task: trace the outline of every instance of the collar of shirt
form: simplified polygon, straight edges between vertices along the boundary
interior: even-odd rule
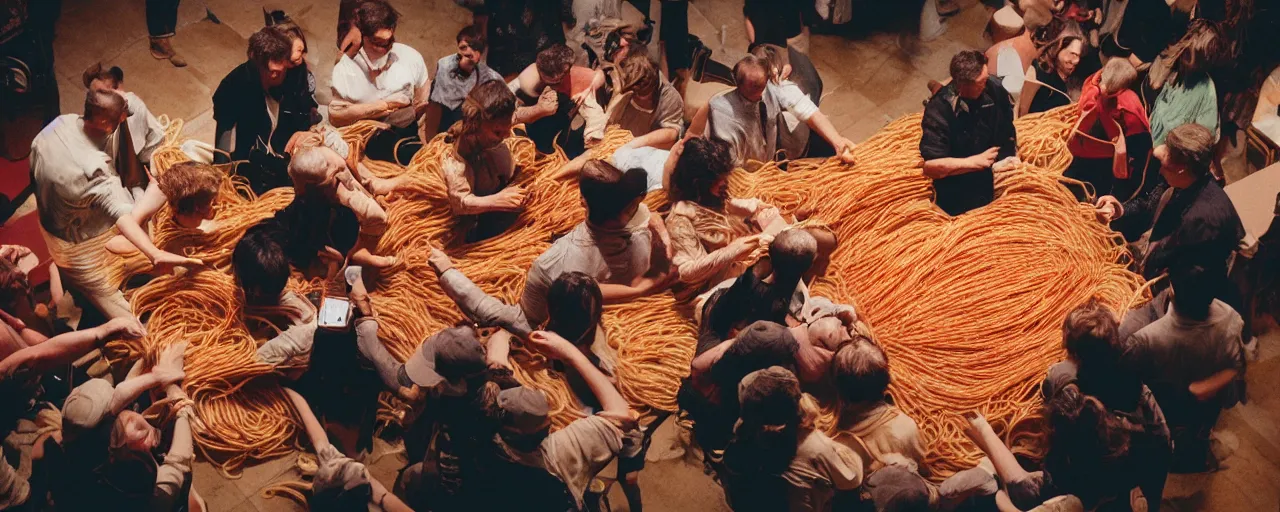
[[[359,50],[355,59],[352,59],[357,65],[369,78],[371,82],[376,81],[377,77],[392,67],[398,60],[398,56],[396,52],[396,46],[400,43],[394,43],[392,47],[384,57],[384,61],[381,66],[377,66],[368,56],[363,48]]]

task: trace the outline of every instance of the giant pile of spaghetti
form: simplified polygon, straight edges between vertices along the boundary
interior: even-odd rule
[[[997,179],[1000,198],[986,208],[952,219],[931,206],[929,181],[919,172],[919,115],[899,119],[855,149],[856,166],[833,161],[795,161],[786,174],[771,163],[754,172],[734,171],[730,185],[733,196],[762,198],[789,213],[805,209],[835,230],[841,241],[828,276],[818,281],[814,292],[858,307],[890,354],[895,402],[919,422],[937,475],[972,465],[978,453],[961,435],[958,411],[981,410],[1000,430],[1035,414],[1039,381],[1048,365],[1062,357],[1059,326],[1068,309],[1095,295],[1119,311],[1141,291],[1142,279],[1126,270],[1124,246],[1059,184],[1059,175],[1070,160],[1064,143],[1075,114],[1068,108],[1019,120],[1020,152],[1026,163]],[[242,299],[228,269],[230,252],[245,229],[287,204],[293,192],[279,189],[256,199],[230,178],[217,204],[216,228],[208,234],[179,228],[161,211],[154,234],[158,244],[208,261],[214,269],[155,279],[132,294],[137,313],[149,313],[150,335],[140,343],[111,345],[116,358],[146,357],[178,339],[189,340],[186,386],[206,427],[195,434],[204,455],[232,474],[248,461],[282,456],[295,446],[298,428],[271,368],[253,361],[258,341],[247,333]],[[462,319],[456,307],[440,289],[425,259],[431,246],[445,247],[459,269],[492,295],[514,302],[530,264],[549,244],[583,218],[575,182],[551,180],[548,176],[567,160],[563,154],[539,155],[529,140],[513,136],[508,142],[522,170],[516,182],[528,188],[527,208],[507,234],[465,247],[451,239],[451,220],[437,161],[447,145],[439,137],[424,148],[407,168],[368,161],[375,175],[408,174],[411,183],[382,201],[388,212],[389,228],[376,252],[398,256],[401,263],[384,272],[372,299],[380,317],[380,338],[397,358],[406,359],[427,336]],[[619,354],[618,382],[625,397],[637,408],[676,409],[675,394],[693,356],[695,331],[687,307],[669,292],[606,309],[604,325]],[[577,417],[576,399],[542,357],[516,348],[517,378],[549,393],[556,427]],[[610,130],[599,154],[609,154],[631,137],[626,131]],[[344,129],[345,137],[358,144],[372,131],[367,124]],[[301,291],[314,285],[296,277],[290,287]],[[656,210],[666,199],[656,192],[647,201]],[[819,424],[833,429],[833,417],[828,413]]]

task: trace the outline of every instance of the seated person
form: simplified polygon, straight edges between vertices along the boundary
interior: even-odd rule
[[[652,214],[642,202],[645,195],[645,172],[638,168],[624,172],[601,160],[592,160],[584,167],[579,187],[586,210],[586,219],[567,234],[554,242],[551,247],[534,261],[526,280],[520,300],[520,306],[531,325],[539,325],[548,319],[546,296],[551,283],[564,272],[580,271],[598,281],[605,304],[621,302],[660,291],[669,285],[674,275],[649,276],[652,262],[654,233],[660,240],[667,235],[660,219]]]
[[[99,62],[86,69],[82,76],[86,89],[98,91],[115,91],[123,95],[127,101],[129,114],[126,122],[121,125],[129,135],[129,141],[140,163],[149,166],[151,162],[151,154],[164,142],[165,128],[149,110],[144,102],[136,94],[122,89],[124,82],[124,73],[119,67],[113,66],[107,69]]]
[[[386,229],[386,213],[378,203],[360,186],[347,168],[347,163],[334,151],[326,147],[301,149],[292,159],[289,166],[289,174],[294,184],[295,194],[290,204],[276,213],[270,221],[286,236],[284,246],[291,263],[305,274],[316,272],[315,263],[328,268],[319,273],[333,275],[337,270],[334,265],[350,255],[350,264],[380,269],[396,264],[395,257],[373,255],[371,252]]]
[[[1137,82],[1137,72],[1127,60],[1117,58],[1108,61],[1100,71],[1087,79],[1083,87],[1079,104],[1081,115],[1078,125],[1068,142],[1068,147],[1075,159],[1064,175],[1090,184],[1098,196],[1112,195],[1128,200],[1145,193],[1157,185],[1155,178],[1147,175],[1151,145],[1151,130],[1146,111],[1136,93],[1129,89]],[[1084,197],[1077,191],[1078,198]]]
[[[1139,234],[1150,228],[1147,247],[1139,257],[1143,275],[1150,279],[1167,270],[1178,258],[1191,258],[1216,276],[1216,296],[1241,311],[1238,289],[1227,280],[1226,262],[1231,253],[1236,250],[1244,233],[1239,216],[1229,198],[1213,178],[1210,172],[1214,134],[1199,124],[1186,124],[1171,130],[1165,143],[1154,150],[1153,155],[1159,162],[1163,182],[1149,193],[1122,204],[1115,196],[1100,196],[1096,204],[1100,218],[1106,222],[1131,216],[1139,221],[1130,224],[1140,226],[1135,232]]]
[[[997,503],[1003,508],[1013,506],[1024,511],[1058,496],[1069,494],[1078,497],[1087,511],[1109,502],[1128,505],[1133,488],[1138,487],[1147,498],[1162,496],[1170,452],[1169,431],[1160,407],[1151,393],[1136,376],[1123,367],[1115,317],[1094,299],[1069,312],[1064,323],[1064,345],[1069,359],[1051,366],[1041,391],[1049,419],[1047,452],[1041,471],[1027,472],[981,414],[966,412],[966,434],[990,459],[1005,488],[997,494]],[[1153,509],[1158,507],[1158,497],[1147,503]]]
[[[555,332],[573,343],[606,374],[612,376],[616,369],[616,355],[605,337],[605,331],[599,324],[603,308],[603,301],[598,283],[587,274],[576,271],[565,272],[553,280],[547,291],[547,321],[541,325],[532,324],[518,305],[508,305],[487,294],[453,266],[448,255],[433,247],[428,262],[437,273],[441,287],[459,307],[465,315],[481,327],[498,327],[524,340],[535,330]],[[578,394],[589,399],[589,393]]]
[[[296,107],[312,97],[307,85],[297,80],[286,82],[293,45],[288,36],[274,27],[266,27],[253,34],[249,41],[248,60],[231,71],[220,83],[213,96],[216,131],[215,148],[230,154],[231,160],[248,162],[237,167],[238,172],[248,179],[253,190],[259,194],[274,188],[288,186],[286,146],[295,133],[309,129],[312,125],[312,111],[298,112]],[[214,160],[222,164],[222,155]]]
[[[856,144],[839,134],[826,115],[820,111],[816,101],[791,79],[793,67],[790,58],[793,50],[769,44],[756,45],[751,54],[767,63],[769,70],[768,87],[782,109],[780,123],[778,127],[778,150],[783,151],[786,159],[797,159],[810,156],[810,144],[812,133],[816,133],[841,159],[853,163],[852,151]]]
[[[835,439],[858,452],[866,452],[868,469],[873,461],[886,465],[893,463],[900,464],[914,472],[924,469],[925,452],[916,422],[891,403],[887,394],[890,378],[888,356],[874,340],[860,336],[837,349],[831,368],[839,398],[838,427],[839,433]]]
[[[976,51],[968,50],[955,54],[950,63],[951,82],[937,91],[926,104],[922,124],[923,133],[920,144],[924,176],[933,180],[935,204],[948,215],[956,216],[988,204],[994,199],[994,171],[1010,167],[1017,158],[1016,134],[1013,124],[1012,103],[1008,94],[996,79],[989,75],[985,56]]]
[[[497,396],[497,404],[502,412],[502,422],[486,460],[490,462],[480,485],[485,486],[489,506],[477,506],[478,510],[558,510],[562,508],[577,510],[584,508],[584,496],[592,479],[614,459],[622,448],[624,433],[635,429],[635,420],[627,402],[612,383],[572,343],[555,333],[536,331],[527,338],[530,347],[550,359],[562,362],[582,375],[601,407],[594,415],[578,419],[554,433],[550,432],[549,404],[542,391],[526,387],[517,387],[501,391]]]
[[[578,156],[583,148],[592,146],[603,139],[606,121],[603,110],[598,103],[595,92],[604,82],[604,73],[573,64],[575,57],[573,51],[563,44],[554,44],[538,53],[536,62],[523,70],[508,85],[519,101],[513,122],[526,124],[526,131],[541,153],[554,153],[553,143],[565,148],[571,158]],[[569,138],[569,131],[577,131],[571,126],[574,118],[580,116],[584,123],[581,143]]]
[[[495,80],[502,81],[502,76],[481,61],[486,48],[486,42],[481,25],[470,25],[460,30],[456,36],[457,52],[439,59],[429,95],[430,106],[426,120],[428,124],[423,126],[422,141],[428,141],[437,133],[446,131],[458,121],[462,120],[464,114],[463,107],[464,102],[474,88],[488,81]],[[438,122],[431,122],[433,114],[439,116]]]
[[[681,282],[700,288],[703,283],[718,283],[743,273],[753,255],[762,249],[761,234],[771,227],[770,237],[786,226],[776,209],[755,198],[731,198],[728,194],[728,173],[732,171],[731,148],[727,142],[717,139],[695,138],[684,141],[675,151],[679,156],[669,177],[667,193],[672,206],[665,222],[672,244],[672,263],[678,270]]]
[[[1018,103],[1020,116],[1033,113],[1039,113],[1070,104],[1079,97],[1080,78],[1076,74],[1081,68],[1080,63],[1086,49],[1084,35],[1077,24],[1068,21],[1057,37],[1045,44],[1032,65],[1034,69],[1034,79],[1027,80],[1023,90],[1023,96]]]
[[[735,338],[713,345],[700,343],[698,354],[692,363],[690,376],[683,381],[679,393],[679,403],[694,422],[693,436],[709,462],[716,460],[715,452],[723,449],[731,438],[733,426],[738,418],[738,384],[749,373],[773,366],[795,367],[799,345],[792,331],[781,324],[765,321],[756,321],[738,332]]]
[[[695,116],[690,125],[690,133],[723,140],[729,143],[733,149],[735,166],[740,166],[751,160],[762,162],[772,161],[778,157],[778,151],[789,148],[778,145],[787,137],[779,125],[780,120],[786,126],[782,115],[785,110],[807,124],[828,139],[832,146],[839,148],[843,160],[852,161],[847,150],[852,148],[852,143],[837,134],[828,124],[818,125],[826,117],[816,118],[817,108],[798,87],[782,87],[772,82],[785,69],[773,69],[770,62],[754,55],[747,55],[733,67],[737,88],[716,95]]]
[[[791,325],[801,318],[801,311],[807,300],[808,290],[803,281],[804,275],[809,272],[817,256],[817,241],[807,230],[789,229],[778,234],[768,246],[768,260],[762,260],[753,265],[739,277],[723,281],[695,299],[695,321],[699,323],[700,346],[706,343],[715,344],[732,336],[732,331],[756,320],[766,320],[784,325]]]
[[[1210,451],[1210,433],[1223,409],[1231,407],[1243,399],[1245,356],[1241,334],[1244,324],[1242,316],[1225,303],[1214,298],[1213,283],[1206,282],[1205,269],[1191,262],[1181,261],[1172,266],[1169,274],[1172,285],[1172,301],[1167,314],[1133,334],[1127,341],[1125,359],[1152,391],[1165,414],[1174,439],[1174,471],[1196,472],[1214,469],[1217,464]]]
[[[455,230],[465,243],[477,242],[500,234],[515,222],[525,196],[524,188],[512,184],[517,170],[514,159],[505,141],[511,134],[511,118],[515,109],[515,97],[501,81],[491,80],[476,86],[467,97],[461,108],[463,117],[461,122],[449,131],[452,146],[441,155],[441,171],[444,176],[451,212],[458,218]]]
[[[662,76],[653,62],[648,57],[647,51],[629,51],[617,66],[613,95],[606,109],[610,125],[616,125],[631,132],[634,137],[632,147],[637,148],[649,147],[659,149],[669,149],[681,136],[683,129],[683,100],[673,85]]]
[[[429,72],[421,54],[407,45],[395,42],[395,33],[400,14],[384,1],[368,1],[361,3],[355,14],[355,23],[363,37],[362,44],[354,57],[343,55],[333,69],[332,82],[333,99],[329,107],[330,121],[336,126],[343,127],[365,119],[388,123],[389,128],[378,131],[366,143],[365,154],[372,159],[407,165],[423,143],[420,139],[418,122],[429,104]]]
[[[62,408],[62,427],[63,477],[56,480],[52,492],[59,509],[88,510],[104,505],[114,510],[136,510],[142,508],[166,510],[188,502],[189,496],[183,495],[193,455],[189,427],[192,410],[188,407],[181,407],[175,427],[170,454],[163,456],[164,464],[158,467],[151,451],[159,447],[160,433],[139,414],[129,409],[137,399],[149,390],[160,388],[169,396],[181,401],[185,396],[178,385],[184,379],[183,364],[186,342],[177,342],[160,352],[153,369],[143,374],[140,361],[127,378],[114,388],[108,380],[96,378],[77,386],[66,399]],[[146,471],[141,478],[134,478],[138,471]],[[122,495],[122,491],[133,491],[133,496]]]
[[[271,311],[274,315],[283,317],[283,322],[278,322],[284,329],[257,349],[257,361],[275,366],[304,366],[309,358],[317,326],[317,311],[313,304],[293,291],[285,290],[291,271],[278,229],[268,223],[261,223],[248,229],[235,246],[232,256],[232,272],[245,297],[246,313]]]
[[[859,457],[847,447],[835,442],[813,424],[819,410],[814,398],[803,393],[796,375],[783,367],[773,366],[747,374],[734,391],[739,395],[740,413],[732,438],[724,450],[724,472],[719,474],[727,502],[737,511],[830,511],[836,492],[857,490],[864,475]]]
[[[67,114],[57,117],[33,139],[30,160],[42,235],[65,283],[84,294],[92,305],[109,318],[132,316],[131,307],[116,283],[110,283],[101,263],[115,227],[137,246],[142,247],[145,234],[129,214],[135,203],[115,166],[133,156],[112,141],[123,141],[119,127],[127,121],[127,100],[119,93],[90,90],[86,95],[85,115]],[[199,266],[201,261],[162,251],[147,254],[157,273],[169,272],[174,266]]]
[[[312,485],[311,510],[324,511],[345,511],[365,509],[375,503],[380,510],[390,512],[412,512],[410,508],[368,472],[365,466],[347,457],[328,441],[328,435],[302,395],[286,387],[285,392],[301,420],[305,431],[317,455],[317,471]]]
[[[133,238],[143,242],[139,249],[145,254],[152,255],[158,252],[149,235],[143,228],[160,209],[167,204],[172,208],[172,219],[178,226],[208,232],[215,214],[213,207],[226,176],[220,171],[209,165],[186,160],[173,165],[163,173],[156,175],[128,215],[133,219],[129,227],[137,226],[141,232],[133,233]],[[138,249],[124,235],[113,238],[106,247],[116,254],[124,254]]]

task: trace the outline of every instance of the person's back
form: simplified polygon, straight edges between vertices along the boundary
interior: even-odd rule
[[[1221,370],[1243,366],[1242,345],[1240,334],[1244,320],[1235,310],[1219,299],[1211,302],[1207,317],[1198,320],[1181,315],[1173,308],[1164,316],[1134,334],[1129,341],[1129,350],[1141,352],[1144,358],[1138,365],[1149,370],[1152,383],[1183,388],[1193,382],[1204,379]]]

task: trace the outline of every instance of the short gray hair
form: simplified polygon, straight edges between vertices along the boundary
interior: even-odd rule
[[[288,175],[296,182],[306,184],[317,184],[323,182],[327,177],[329,166],[329,162],[322,147],[310,147],[298,151],[292,158],[288,167]]]
[[[1101,89],[1104,94],[1112,94],[1119,91],[1131,88],[1138,78],[1138,74],[1136,69],[1128,59],[1116,57],[1109,60],[1103,67],[1101,73],[1100,85]]]

